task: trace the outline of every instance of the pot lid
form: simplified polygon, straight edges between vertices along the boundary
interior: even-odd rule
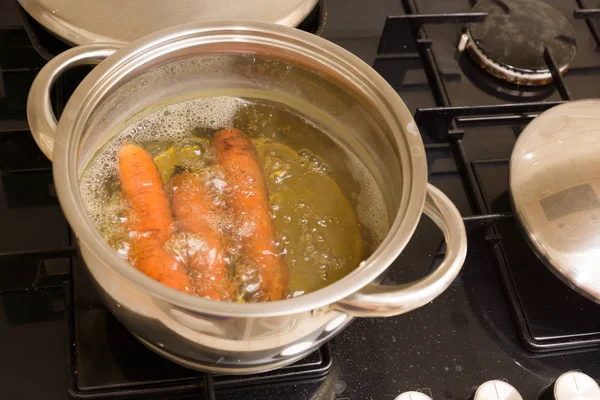
[[[46,28],[67,42],[76,45],[101,42],[128,43],[155,31],[181,24],[200,21],[241,19],[275,23],[295,27],[314,9],[319,0],[179,0],[175,3],[157,0],[19,0],[24,9],[36,20]]]
[[[551,270],[570,286],[585,296],[600,304],[600,100],[585,100],[566,103],[548,110],[531,122],[519,136],[511,157],[510,172],[510,188],[515,212],[535,251]]]

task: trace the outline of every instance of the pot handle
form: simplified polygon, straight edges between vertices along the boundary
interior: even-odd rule
[[[52,161],[53,150],[57,124],[57,120],[52,108],[50,94],[53,84],[62,73],[76,66],[83,65],[95,65],[111,55],[123,45],[108,43],[100,43],[77,46],[58,55],[48,62],[37,75],[32,85],[28,96],[27,107],[27,114],[29,126],[36,143],[45,155]]]
[[[332,307],[337,310],[353,316],[366,317],[392,316],[399,315],[425,305],[441,294],[452,282],[458,274],[466,257],[467,245],[466,230],[461,215],[449,198],[433,185],[428,184],[426,198],[423,211],[443,232],[446,243],[446,252],[443,260],[439,266],[428,275],[413,282],[394,286],[385,286],[372,283],[353,294],[335,303]]]

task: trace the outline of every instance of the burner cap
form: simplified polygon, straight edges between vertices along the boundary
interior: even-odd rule
[[[566,71],[576,52],[575,29],[562,13],[541,0],[481,0],[471,11],[489,14],[484,22],[468,24],[458,49],[466,48],[474,59],[488,72],[507,81],[527,85],[536,85],[552,82],[552,75],[544,59],[544,50],[546,46],[551,50],[561,74]]]

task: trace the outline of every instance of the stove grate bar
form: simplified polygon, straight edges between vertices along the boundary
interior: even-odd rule
[[[582,0],[577,0],[577,4],[580,8],[575,10],[573,15],[575,19],[585,19],[589,29],[597,44],[596,52],[600,47],[600,33],[593,21],[595,19],[600,18],[600,9],[589,9],[585,7]]]
[[[544,59],[553,76],[553,83],[562,100],[512,104],[459,106],[452,106],[438,65],[432,50],[433,41],[427,37],[424,26],[430,24],[476,23],[484,20],[486,15],[470,13],[419,15],[415,0],[403,0],[402,2],[408,15],[387,17],[377,55],[382,58],[400,58],[419,55],[437,106],[417,109],[414,117],[421,130],[435,140],[437,144],[446,144],[452,153],[468,199],[475,214],[462,219],[468,228],[483,228],[482,233],[487,240],[491,252],[497,263],[518,330],[519,336],[528,350],[538,353],[556,352],[599,345],[600,338],[557,340],[536,340],[529,331],[523,308],[511,277],[511,271],[503,255],[502,238],[495,224],[515,218],[512,213],[490,213],[483,198],[483,192],[474,170],[473,163],[486,162],[469,159],[462,142],[464,133],[460,128],[471,126],[524,124],[550,108],[571,100],[571,95],[550,51],[545,50]],[[582,0],[577,0],[580,9],[574,11],[574,18],[585,19],[592,33],[600,47],[600,37],[592,21],[600,16],[600,10],[586,9],[582,4]],[[428,153],[435,151],[436,147],[429,144],[426,148]]]

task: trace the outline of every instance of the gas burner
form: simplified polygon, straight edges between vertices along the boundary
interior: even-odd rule
[[[473,7],[472,12],[489,14],[484,22],[467,24],[459,44],[459,51],[468,50],[472,58],[487,72],[506,81],[522,85],[542,85],[552,82],[552,74],[543,54],[547,48],[556,60],[556,65],[561,74],[565,73],[576,52],[575,29],[563,14],[542,0],[482,0]]]
[[[482,74],[480,66],[469,57],[462,57],[457,61],[464,75],[475,86],[483,92],[497,99],[508,102],[525,102],[542,101],[550,97],[556,90],[555,85],[546,85],[524,86],[498,79],[494,76],[487,74]]]

